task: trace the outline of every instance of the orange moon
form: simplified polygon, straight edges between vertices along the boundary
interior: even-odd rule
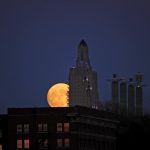
[[[67,107],[69,106],[68,93],[69,89],[69,85],[64,83],[59,83],[54,85],[48,90],[47,97],[47,101],[49,106],[52,107]]]

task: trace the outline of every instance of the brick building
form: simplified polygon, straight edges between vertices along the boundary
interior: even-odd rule
[[[116,146],[116,129],[118,122],[116,118],[110,113],[106,112],[79,106],[74,107],[56,108],[9,108],[8,110],[7,119],[8,125],[5,121],[5,126],[9,125],[8,126],[8,130],[5,130],[7,136],[8,133],[8,138],[0,145],[4,144],[8,145],[8,148],[3,147],[2,150],[8,149],[11,150],[20,150],[24,149],[39,150],[51,149],[54,150],[58,149],[63,150],[61,149],[78,150],[114,150]],[[1,123],[4,124],[4,122]]]

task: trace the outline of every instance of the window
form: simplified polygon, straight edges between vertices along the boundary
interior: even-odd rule
[[[64,132],[69,132],[69,123],[64,123]]]
[[[46,148],[48,147],[48,139],[44,139],[43,142],[43,147]]]
[[[57,123],[57,132],[62,132],[62,123]]]
[[[38,132],[47,132],[48,131],[48,127],[47,123],[42,124],[41,122],[39,125],[38,123]]]
[[[22,124],[24,125],[20,124],[17,124],[17,133],[23,133],[21,132],[28,133],[29,133],[29,124]]]
[[[48,127],[46,123],[44,124],[43,125],[43,132],[47,132],[48,131]]]
[[[17,133],[23,132],[22,131],[22,124],[17,124]]]
[[[24,124],[24,131],[25,133],[29,133],[29,124]]]
[[[42,132],[42,124],[38,124],[38,132]]]
[[[24,142],[24,147],[25,149],[29,149],[30,145],[29,147],[30,144],[29,139],[25,139]]]
[[[68,148],[69,146],[70,148],[70,139],[69,138],[65,138],[64,141],[64,147]]]
[[[22,140],[17,140],[17,147],[18,149],[22,149]]]
[[[0,143],[0,150],[2,150],[2,145]]]
[[[57,139],[57,147],[60,148],[63,146],[62,139]]]
[[[38,139],[38,148],[42,149],[43,148],[48,148],[48,139]]]
[[[43,143],[42,145],[42,139],[38,139],[38,147],[41,148],[42,148]]]

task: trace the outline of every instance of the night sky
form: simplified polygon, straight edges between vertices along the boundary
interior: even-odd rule
[[[34,1],[26,0],[4,0],[0,2],[0,113],[6,113],[8,107],[43,107],[48,106],[46,98],[47,90],[54,84],[60,82],[68,83],[68,77],[69,69],[75,65],[78,44],[83,39],[88,43],[90,59],[93,68],[98,74],[98,81],[99,93],[101,101],[106,101],[111,99],[110,82],[107,80],[112,78],[112,74],[116,73],[121,77],[125,77],[129,78],[134,76],[139,70],[144,76],[144,84],[148,85],[144,87],[144,104],[145,112],[150,112],[150,39],[150,0],[32,0]]]

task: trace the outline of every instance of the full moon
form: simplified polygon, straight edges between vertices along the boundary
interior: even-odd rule
[[[69,85],[64,83],[59,83],[54,85],[48,90],[47,97],[48,105],[51,107],[67,107],[69,106],[68,93],[69,89]]]

